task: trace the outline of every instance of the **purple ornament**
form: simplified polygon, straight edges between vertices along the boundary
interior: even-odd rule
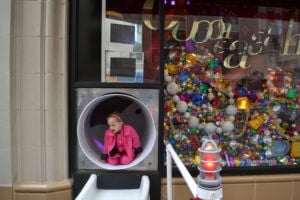
[[[181,101],[183,101],[188,102],[189,100],[189,96],[186,94],[180,94],[179,97]]]
[[[197,74],[198,74],[202,71],[201,70],[199,65],[194,65],[191,69],[191,71]]]

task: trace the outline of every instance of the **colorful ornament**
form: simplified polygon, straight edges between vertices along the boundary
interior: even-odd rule
[[[228,105],[226,108],[226,114],[229,115],[235,115],[237,112],[237,107],[233,105]]]
[[[177,94],[177,93],[179,90],[179,88],[177,84],[173,82],[172,82],[168,84],[166,89],[169,94],[173,95]]]
[[[264,122],[264,117],[263,115],[259,115],[255,117],[249,121],[248,120],[248,125],[252,128],[256,130],[260,127],[261,127]]]
[[[238,109],[243,109],[241,110],[249,109],[249,101],[247,97],[238,97],[237,100],[237,105]]]
[[[222,130],[225,132],[232,132],[233,131],[235,127],[232,121],[226,121],[222,123]]]
[[[179,68],[174,64],[170,63],[166,65],[167,72],[170,74],[177,74],[179,72]]]
[[[204,129],[207,134],[211,134],[215,133],[216,128],[217,128],[215,124],[210,122],[211,123],[206,123],[206,124],[204,128]]]
[[[191,116],[188,120],[188,124],[190,128],[198,128],[199,124],[199,119],[197,117],[193,116]]]
[[[173,145],[179,156],[186,165],[195,166],[199,164],[199,157],[197,149],[205,138],[210,137],[216,141],[221,149],[222,161],[222,166],[240,166],[238,167],[289,165],[300,165],[299,144],[300,140],[299,114],[296,110],[300,109],[299,86],[293,82],[294,74],[283,67],[272,68],[265,74],[259,71],[249,72],[237,82],[225,79],[222,73],[222,61],[217,59],[206,49],[199,44],[193,46],[191,41],[183,42],[176,41],[170,36],[166,41],[169,51],[166,55],[165,76],[165,95],[164,108],[165,112],[164,127],[164,139]],[[183,48],[188,45],[188,48]]]
[[[184,101],[179,101],[178,103],[177,101],[176,108],[178,111],[178,112],[183,113],[185,113],[188,107],[186,102]]]
[[[300,158],[300,141],[293,141],[291,145],[291,156],[295,158]]]

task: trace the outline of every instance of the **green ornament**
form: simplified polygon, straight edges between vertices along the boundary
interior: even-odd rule
[[[288,103],[288,108],[291,109],[296,109],[296,105],[293,103],[289,104]]]
[[[209,86],[206,84],[201,84],[199,89],[200,91],[200,93],[207,93],[208,91]]]
[[[214,60],[213,59],[209,59],[208,62],[208,68],[209,70],[213,70],[215,65]]]
[[[282,159],[282,156],[280,155],[279,154],[276,158],[278,161]]]
[[[267,98],[268,100],[269,96],[269,92],[268,94],[267,92],[263,94],[264,98]]]
[[[276,106],[277,106],[281,104],[280,101],[276,100],[272,103]]]
[[[297,94],[298,94],[298,90],[294,88],[293,89],[289,89],[286,95],[286,96],[288,99],[292,99],[296,98]]]
[[[251,128],[250,134],[251,136],[256,135],[256,131],[252,129]]]
[[[265,145],[264,147],[263,145],[263,150],[265,150],[265,151],[269,149],[269,146]]]
[[[191,133],[195,133],[197,129],[195,128],[190,128]]]

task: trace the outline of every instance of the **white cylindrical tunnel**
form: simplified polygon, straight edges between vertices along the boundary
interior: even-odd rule
[[[91,162],[104,169],[117,170],[130,168],[140,163],[152,150],[154,146],[157,135],[157,133],[152,115],[146,105],[137,98],[127,94],[121,93],[108,93],[95,98],[86,105],[80,114],[77,125],[77,130],[78,142],[83,152]],[[124,119],[124,123],[128,124],[134,127],[137,132],[138,132],[143,150],[139,157],[127,165],[111,165],[100,161],[100,157],[103,146],[104,134],[106,129],[108,128],[106,120],[107,116],[113,112],[117,112],[121,113]]]

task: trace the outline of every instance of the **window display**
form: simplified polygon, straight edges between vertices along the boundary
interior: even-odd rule
[[[221,149],[222,167],[232,168],[253,167],[292,167],[300,169],[300,78],[300,9],[287,7],[287,3],[276,1],[255,1],[240,3],[233,1],[222,2],[216,1],[206,3],[193,0],[158,1],[154,0],[132,1],[111,0],[101,2],[101,20],[85,20],[92,24],[85,29],[79,29],[79,38],[85,36],[80,42],[80,59],[76,76],[79,80],[76,87],[82,88],[90,83],[97,87],[105,86],[135,88],[143,90],[148,87],[158,89],[165,93],[159,97],[161,103],[158,111],[164,119],[158,134],[164,134],[161,139],[172,144],[182,160],[189,167],[199,166],[199,149],[204,139],[211,135]],[[85,51],[86,41],[91,32],[96,33],[101,51]],[[97,45],[88,42],[91,48]],[[97,24],[99,30],[92,29]],[[94,30],[87,33],[82,30]],[[92,19],[92,15],[87,19]]]
[[[118,1],[102,1],[102,9],[101,54],[103,59],[101,61],[101,82],[126,83],[158,83],[159,77],[159,68],[158,39],[153,43],[153,38],[158,37],[158,32],[150,29],[146,28],[143,19],[144,15],[142,15],[143,2],[138,3],[130,2],[125,3],[129,7],[124,8],[125,4]],[[158,19],[153,21],[159,22]],[[158,16],[157,12],[155,15]]]
[[[166,15],[165,26],[171,25],[165,33],[165,47],[164,86],[165,90],[164,109],[164,140],[172,144],[186,166],[195,167],[199,165],[199,154],[198,149],[204,139],[211,135],[221,150],[222,163],[223,167],[258,167],[273,166],[300,167],[300,134],[300,92],[300,77],[300,10],[280,8],[254,6],[246,9],[242,6],[236,7],[215,5],[204,11],[202,15],[193,15],[191,10],[189,14],[179,15],[170,14]],[[171,13],[172,8],[167,7],[166,14]],[[185,13],[189,12],[186,8]]]

